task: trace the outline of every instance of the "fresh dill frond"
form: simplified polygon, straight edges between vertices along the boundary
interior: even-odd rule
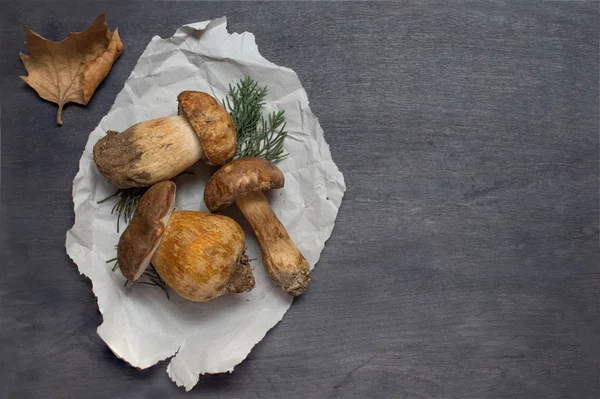
[[[152,264],[150,264],[143,274],[149,281],[138,281],[139,284],[153,285],[158,287],[163,290],[163,291],[169,300],[170,298],[168,290],[168,287],[166,283],[154,268]]]
[[[110,259],[106,261],[106,263],[110,263],[114,262],[114,264],[112,268],[113,273],[118,267],[119,266],[118,259],[117,257]]]
[[[122,217],[126,224],[130,222],[138,203],[140,199],[149,187],[133,187],[135,188],[120,189],[114,194],[98,202],[98,204],[103,203],[112,198],[118,197],[117,201],[111,210],[111,214],[117,213],[117,232],[120,232],[120,221]]]
[[[136,281],[135,284],[140,284],[157,286],[164,292],[168,299],[170,298],[168,291],[168,287],[166,283],[160,276],[151,263],[147,268],[142,274],[139,280]],[[116,257],[106,261],[106,263],[110,263],[114,262],[112,269],[113,273],[119,266],[117,258]],[[123,286],[127,286],[130,280],[126,280]]]
[[[287,135],[284,111],[274,111],[265,118],[262,112],[267,91],[267,86],[259,87],[257,82],[247,76],[234,86],[229,85],[229,94],[223,101],[224,107],[229,111],[237,131],[237,148],[234,158],[259,157],[274,163],[284,159],[287,155],[283,149],[283,141]]]

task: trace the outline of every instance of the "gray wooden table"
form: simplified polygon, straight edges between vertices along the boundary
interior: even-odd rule
[[[434,2],[369,3],[127,2],[1,0],[0,13],[1,144],[0,285],[0,391],[3,398],[337,397],[341,398],[444,397],[549,397],[598,398],[600,391],[599,110],[599,7],[598,2],[518,1],[452,3]],[[332,237],[323,252],[308,293],[296,301],[285,317],[230,375],[202,376],[197,387],[187,395],[167,378],[165,361],[148,370],[137,370],[115,358],[95,333],[101,321],[89,280],[81,276],[64,251],[65,232],[73,223],[71,185],[87,136],[107,111],[152,35],[170,36],[180,24],[227,15],[230,31],[253,31],[262,54],[271,61],[295,69],[304,85],[348,187]],[[56,106],[43,101],[17,77],[26,74],[17,54],[24,49],[23,20],[42,35],[58,41],[69,31],[83,29],[103,10],[111,27],[119,26],[126,50],[87,107],[66,106],[63,127],[54,125]]]

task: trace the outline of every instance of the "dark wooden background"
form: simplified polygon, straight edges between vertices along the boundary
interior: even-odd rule
[[[465,398],[553,397],[596,398],[600,396],[599,115],[599,3],[590,1],[404,2],[392,3],[270,2],[60,1],[0,1],[1,44],[0,391],[3,398],[99,398],[270,397],[343,398],[442,397]],[[232,32],[252,31],[265,58],[297,71],[348,186],[334,231],[316,268],[310,289],[231,375],[202,376],[197,387],[187,395],[167,378],[164,362],[148,370],[139,371],[116,359],[95,333],[101,321],[89,280],[81,276],[64,251],[65,232],[73,223],[71,186],[86,139],[110,106],[152,35],[169,36],[182,24],[226,15]],[[36,32],[58,41],[69,31],[82,30],[103,10],[111,28],[119,27],[126,50],[87,107],[66,106],[63,127],[54,125],[56,106],[41,100],[17,76],[26,74],[17,54],[24,49],[23,20]]]

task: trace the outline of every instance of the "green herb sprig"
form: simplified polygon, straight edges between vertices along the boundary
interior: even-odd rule
[[[111,210],[111,214],[117,213],[117,232],[120,232],[120,221],[122,217],[126,224],[131,221],[136,207],[140,199],[149,187],[133,187],[135,188],[120,189],[114,194],[98,202],[99,205],[113,198],[118,197],[117,201]]]
[[[274,163],[283,159],[289,155],[283,151],[283,141],[287,135],[284,111],[274,111],[265,119],[262,110],[267,92],[267,86],[259,87],[257,82],[247,76],[234,86],[229,85],[229,94],[223,101],[223,105],[229,112],[235,124],[237,133],[237,147],[234,158],[259,157]]]
[[[168,299],[170,299],[166,282],[162,279],[158,273],[154,268],[151,263],[146,270],[142,274],[139,280],[133,284],[142,284],[156,286],[163,290]],[[114,262],[112,269],[113,272],[119,267],[118,260],[116,257],[106,261],[106,263],[110,263]],[[129,280],[126,280],[124,285],[126,286],[129,284]],[[141,279],[145,276],[145,280]]]

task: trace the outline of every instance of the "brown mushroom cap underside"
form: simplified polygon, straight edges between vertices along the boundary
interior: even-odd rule
[[[253,278],[250,286],[246,285],[245,289],[232,290],[230,285],[237,271],[238,265],[245,249],[245,237],[242,229],[234,220],[228,217],[209,213],[193,211],[175,211],[171,216],[159,247],[152,257],[152,263],[156,271],[173,290],[185,298],[194,301],[207,301],[229,292],[240,292],[249,290],[254,286]]]
[[[221,104],[213,97],[207,93],[194,91],[184,91],[178,95],[179,108],[179,112],[184,114],[196,132],[202,143],[203,148],[209,162],[214,165],[220,165],[232,158],[236,150],[237,136],[233,120],[229,114]]]
[[[254,191],[263,191],[273,189],[277,189],[283,187],[285,181],[284,176],[280,169],[273,164],[261,158],[243,158],[231,162],[219,169],[210,179],[205,188],[204,195],[204,201],[209,210],[215,212],[226,208],[234,202],[236,197]]]
[[[120,269],[124,276],[131,281],[137,280],[147,267],[153,254],[160,243],[164,231],[174,207],[176,185],[170,181],[164,181],[154,185],[141,197],[133,217],[130,223],[119,239],[117,256]]]

